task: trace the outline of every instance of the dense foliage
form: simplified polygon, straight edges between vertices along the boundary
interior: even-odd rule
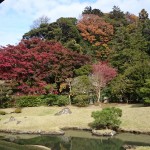
[[[7,80],[15,80],[17,83],[17,87],[20,91],[21,92],[25,94],[46,94],[46,89],[44,88],[49,82],[49,84],[54,83],[58,83],[63,81],[68,77],[74,77],[74,72],[73,74],[74,69],[77,69],[86,63],[89,59],[88,57],[66,49],[59,43],[55,42],[44,41],[39,39],[31,39],[29,40],[23,40],[16,46],[11,46],[5,47],[1,49],[0,58],[1,59],[0,66],[0,79]],[[54,92],[54,91],[51,87],[48,92]]]
[[[95,119],[93,123],[91,123],[91,126],[94,128],[99,129],[103,128],[102,129],[106,128],[113,129],[117,129],[121,123],[121,120],[120,122],[119,117],[123,116],[122,115],[122,110],[118,108],[113,107],[111,108],[105,108],[101,111],[98,111],[92,112],[92,117]]]
[[[20,107],[29,107],[44,106],[54,106],[52,105],[64,106],[69,104],[69,100],[67,96],[63,95],[47,94],[49,95],[42,95],[38,96],[34,95],[22,96],[17,97],[16,100],[15,106]]]
[[[94,84],[91,84],[91,80],[90,77],[97,73],[96,71],[92,72],[93,64],[101,64],[105,62],[110,65],[112,70],[117,70],[117,76],[116,72],[110,75],[111,79],[106,82],[107,74],[104,74],[101,84],[102,93],[113,101],[128,102],[149,102],[147,94],[143,92],[143,88],[147,90],[147,82],[150,78],[150,22],[149,15],[145,9],[142,9],[139,13],[139,17],[129,12],[123,12],[119,7],[115,6],[113,8],[109,13],[104,13],[100,10],[89,6],[84,9],[80,18],[78,19],[70,17],[66,18],[61,17],[54,22],[50,23],[48,18],[44,16],[36,20],[38,22],[33,22],[34,27],[28,32],[23,35],[23,39],[17,46],[9,45],[5,47],[0,47],[0,80],[10,80],[14,83],[13,94],[31,94],[35,95],[46,94],[53,94],[68,95],[69,99],[69,105],[74,100],[70,98],[80,95],[96,95],[94,88]],[[6,95],[7,91],[3,89],[3,95],[4,99],[8,99]],[[102,69],[98,75],[98,78],[101,78]],[[59,103],[64,103],[63,96]],[[1,93],[1,104],[3,104],[2,97]],[[106,69],[106,73],[112,72]]]

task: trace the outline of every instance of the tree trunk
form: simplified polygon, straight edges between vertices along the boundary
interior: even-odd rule
[[[101,89],[99,89],[98,91],[98,95],[97,99],[98,97],[97,102],[100,103],[101,93]]]
[[[70,95],[71,91],[71,82],[69,82],[69,105],[71,105],[71,93]]]

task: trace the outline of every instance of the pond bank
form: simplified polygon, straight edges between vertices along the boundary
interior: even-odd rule
[[[50,135],[44,135],[18,134],[10,134],[0,133],[1,141],[3,136],[4,137],[3,139],[7,141],[7,139],[11,141],[9,142],[15,142],[15,141],[27,145],[31,144],[32,145],[42,145],[54,149],[52,148],[55,144],[56,147],[58,147],[58,145],[65,146],[66,144],[70,147],[74,146],[74,149],[83,150],[83,148],[86,150],[96,150],[100,149],[97,147],[104,147],[101,149],[109,149],[113,147],[113,149],[118,149],[125,146],[126,148],[133,147],[142,146],[142,148],[146,148],[142,150],[148,150],[147,148],[149,148],[150,144],[150,136],[148,135],[136,134],[126,133],[122,133],[118,134],[113,137],[100,136],[96,136],[92,135],[90,131],[76,130],[66,130],[65,133],[65,135],[58,136]],[[69,148],[66,148],[66,150],[69,150]],[[135,149],[137,150],[141,150],[143,149]],[[53,140],[54,142],[54,143],[52,142]],[[62,143],[61,144],[57,144],[60,143]],[[65,142],[65,145],[62,145],[64,144]]]
[[[55,130],[47,131],[40,130],[30,131],[17,130],[5,129],[7,130],[3,129],[0,129],[0,133],[4,133],[19,134],[33,134],[34,136],[34,134],[38,135],[36,134],[41,135],[63,135],[66,133],[64,132],[68,130],[81,131],[86,131],[91,132],[91,134],[98,136],[112,136],[116,134],[125,133],[140,134],[150,135],[150,132],[136,131],[132,130],[128,130],[118,129],[117,131],[109,130],[110,131],[101,130],[99,134],[97,130],[97,133],[96,130],[92,130],[91,128],[87,128],[71,127],[65,127],[60,129],[53,131]],[[111,134],[114,133],[113,135]]]

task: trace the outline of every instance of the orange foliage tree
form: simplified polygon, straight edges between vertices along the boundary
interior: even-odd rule
[[[96,15],[90,14],[86,14],[81,16],[83,17],[78,21],[77,26],[80,31],[83,38],[88,41],[92,44],[96,46],[99,46],[105,44],[110,40],[112,35],[113,35],[113,26],[105,21],[104,19]]]

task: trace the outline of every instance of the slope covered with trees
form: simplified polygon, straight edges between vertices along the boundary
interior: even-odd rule
[[[110,70],[115,70],[112,77],[110,74],[110,80],[107,86],[101,87],[102,96],[97,99],[99,99],[105,96],[109,97],[112,101],[122,101],[126,102],[130,101],[137,102],[144,101],[146,97],[146,101],[150,101],[150,99],[143,95],[148,95],[142,90],[146,87],[146,93],[149,86],[146,86],[150,78],[150,20],[147,12],[144,8],[139,12],[139,16],[126,12],[121,11],[119,7],[115,6],[113,8],[109,13],[105,13],[100,10],[89,6],[84,9],[80,18],[64,18],[62,17],[51,23],[47,20],[42,22],[41,19],[37,19],[36,21],[37,26],[33,28],[28,32],[23,35],[23,40],[16,46],[9,45],[0,49],[0,80],[10,80],[15,83],[16,87],[13,91],[14,93],[19,92],[25,94],[46,94],[51,93],[68,94],[70,99],[79,95],[88,96],[92,93],[94,97],[97,93],[93,91],[94,87],[91,79],[94,73],[92,71],[92,66],[96,66],[96,64],[109,64]]]

